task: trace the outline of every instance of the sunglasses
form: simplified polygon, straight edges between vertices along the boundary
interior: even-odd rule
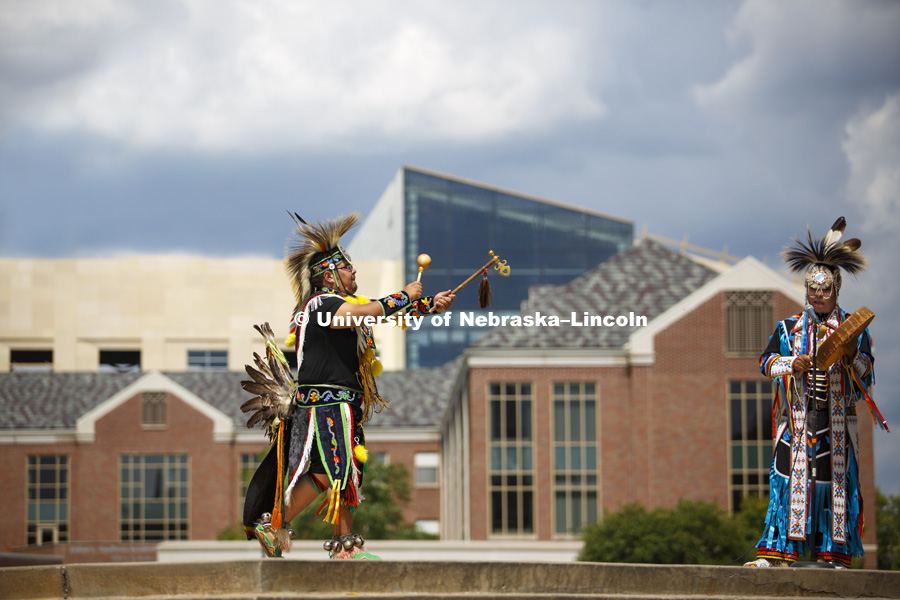
[[[818,297],[828,299],[833,295],[834,290],[834,286],[829,286],[826,288],[809,288],[808,294],[812,297]]]

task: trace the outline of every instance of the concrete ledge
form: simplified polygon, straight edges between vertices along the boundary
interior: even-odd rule
[[[581,541],[515,541],[507,540],[473,541],[407,540],[368,540],[367,548],[385,560],[419,560],[423,558],[435,561],[482,561],[517,562],[575,562],[583,545]],[[171,541],[159,543],[156,548],[157,562],[208,562],[224,560],[238,560],[264,558],[259,542],[254,541]],[[305,560],[328,561],[328,555],[322,548],[323,541],[294,540],[291,551],[284,556],[289,560]]]
[[[4,600],[29,600],[58,599],[66,598],[64,585],[63,566],[35,566],[33,567],[8,567],[0,568],[0,597]]]
[[[264,559],[260,560],[200,563],[173,563],[78,564],[69,566],[0,568],[0,600],[123,599],[302,598],[464,598],[599,598],[635,600],[639,598],[718,599],[751,598],[900,598],[900,572],[817,569],[755,569],[740,567],[641,565],[601,563],[539,563],[438,561],[313,561]]]

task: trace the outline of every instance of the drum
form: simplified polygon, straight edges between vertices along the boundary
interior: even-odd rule
[[[816,366],[817,370],[826,370],[832,365],[839,360],[843,353],[845,348],[855,346],[859,337],[874,318],[874,313],[867,306],[862,306],[843,322],[817,349]]]

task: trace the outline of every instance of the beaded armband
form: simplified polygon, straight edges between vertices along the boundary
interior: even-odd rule
[[[771,365],[768,376],[771,378],[781,377],[792,373],[792,364],[795,357],[791,356],[787,357],[781,357],[774,360]]]
[[[434,306],[433,302],[434,296],[424,296],[415,301],[410,308],[409,313],[417,313],[421,315],[428,315]]]
[[[409,306],[410,302],[408,295],[404,290],[374,301],[381,305],[384,317],[388,317],[400,311]]]

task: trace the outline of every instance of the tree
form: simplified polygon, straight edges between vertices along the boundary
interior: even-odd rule
[[[731,564],[752,548],[757,539],[762,520],[752,523],[758,516],[758,501],[748,501],[746,514],[731,515],[714,503],[682,500],[673,510],[660,508],[650,511],[638,504],[625,505],[619,513],[607,513],[603,521],[587,526],[582,534],[586,544],[577,558],[583,561],[664,564]]]
[[[356,510],[353,522],[354,533],[360,533],[365,539],[435,539],[436,536],[418,531],[414,525],[403,522],[403,508],[409,501],[410,495],[409,472],[403,465],[385,465],[376,459],[369,459],[364,476],[362,490],[365,499]],[[332,525],[323,521],[325,509],[319,516],[315,514],[325,499],[324,493],[320,499],[301,512],[289,525],[296,533],[296,539],[330,539],[333,534]],[[218,534],[217,539],[246,539],[241,526],[227,528]],[[341,510],[350,510],[342,505]]]
[[[900,496],[886,496],[876,487],[876,513],[878,549],[878,568],[882,570],[900,570]]]

